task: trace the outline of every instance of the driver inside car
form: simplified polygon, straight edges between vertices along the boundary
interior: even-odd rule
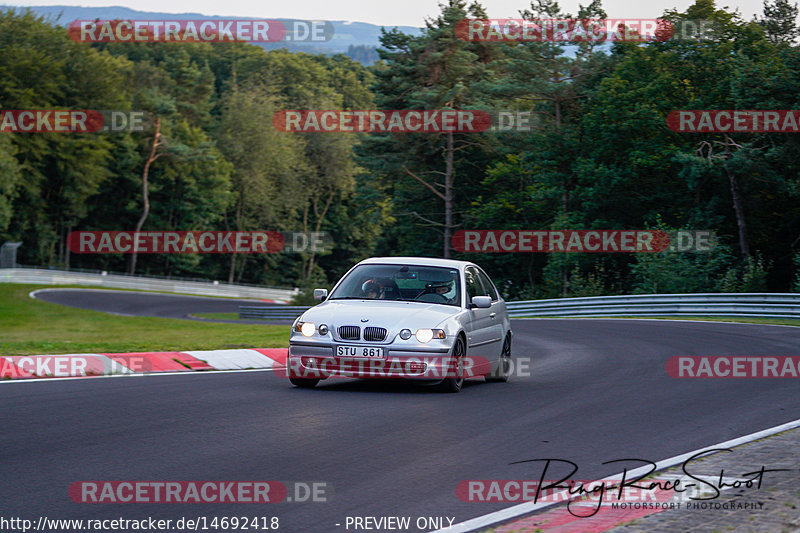
[[[363,283],[361,288],[363,294],[365,298],[370,299],[377,299],[382,297],[382,288],[381,284],[376,281],[371,279]]]
[[[439,295],[440,296],[445,299],[447,303],[454,303],[453,300],[455,296],[455,283],[451,281],[447,282],[441,282],[432,284],[427,288],[425,292]]]

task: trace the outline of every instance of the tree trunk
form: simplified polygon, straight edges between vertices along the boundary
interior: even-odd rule
[[[332,203],[334,195],[334,191],[331,191],[321,214],[317,213],[315,207],[315,214],[317,218],[315,226],[315,234],[318,235],[325,217]],[[315,265],[316,253],[317,251],[313,245],[310,251],[310,257],[308,263],[306,280],[310,279]]]
[[[735,143],[726,134],[725,139],[725,153],[723,166],[729,180],[734,210],[736,215],[739,237],[740,251],[745,259],[750,259],[750,253],[749,246],[746,236],[746,227],[744,214],[735,173],[729,168],[729,160],[731,156],[730,151],[730,145]]]
[[[66,271],[70,269],[70,251],[69,246],[65,246],[65,258],[64,262]],[[67,228],[65,243],[67,238],[68,239],[73,227],[71,223],[67,225]]]
[[[150,154],[145,164],[142,176],[142,184],[143,210],[139,220],[135,228],[135,233],[141,230],[149,214],[150,207],[148,185],[149,169],[152,163],[161,155],[157,153],[157,149],[160,144],[160,140],[161,136],[160,131],[161,119],[157,117],[155,125],[155,131]],[[135,245],[136,241],[134,237],[134,245],[130,260],[129,274],[134,276],[135,272],[137,259],[137,250]]]
[[[726,161],[725,168],[729,181],[738,228],[740,251],[745,259],[749,259],[750,255],[749,245],[746,236],[746,226],[744,214],[735,173],[731,172]]]
[[[235,276],[236,266],[236,260],[237,256],[236,253],[232,253],[231,255],[229,272],[228,281],[229,284],[232,284]]]
[[[561,206],[563,215],[568,219],[568,203],[569,199],[568,190],[568,186],[566,178],[562,176],[560,179],[560,184],[562,189],[561,198]],[[562,297],[567,297],[569,293],[569,263],[566,259],[562,264],[561,279]],[[556,131],[560,136],[561,128],[561,101],[556,97],[554,101],[555,115],[555,127]],[[557,74],[554,70],[554,81],[557,81]]]
[[[242,212],[244,201],[244,191],[240,189],[239,194],[239,198],[237,204],[236,213],[235,230],[242,230]],[[228,280],[229,285],[233,283],[235,278],[237,255],[235,251],[231,256],[230,266]]]
[[[453,164],[454,156],[454,147],[453,132],[448,132],[447,137],[446,160],[445,183],[445,216],[443,257],[448,260],[451,256],[450,252],[451,248],[451,233],[453,225],[452,217],[453,203],[452,184],[453,186],[454,172]]]

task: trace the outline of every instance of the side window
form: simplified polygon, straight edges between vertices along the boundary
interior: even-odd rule
[[[493,284],[488,277],[484,272],[479,270],[478,273],[480,280],[488,293],[488,294],[492,299],[492,301],[497,301],[499,298],[496,289]]]
[[[475,268],[471,267],[467,267],[465,270],[465,279],[468,296],[468,301],[471,301],[472,297],[477,296],[483,296],[488,295],[481,283],[479,278],[479,274]]]

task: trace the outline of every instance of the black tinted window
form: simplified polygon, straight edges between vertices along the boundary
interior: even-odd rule
[[[472,267],[468,267],[465,271],[465,278],[468,296],[470,300],[475,296],[485,296],[489,295],[483,287],[479,278],[479,274],[476,269]]]
[[[498,300],[498,294],[494,286],[488,277],[485,273],[479,270],[478,272],[479,278],[486,290],[491,297],[493,301]]]

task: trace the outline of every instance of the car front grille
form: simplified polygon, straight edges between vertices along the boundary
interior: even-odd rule
[[[340,326],[338,329],[339,337],[344,340],[360,340],[360,326]]]
[[[387,332],[386,328],[376,327],[366,327],[364,330],[364,340],[369,341],[382,341],[386,338]]]

